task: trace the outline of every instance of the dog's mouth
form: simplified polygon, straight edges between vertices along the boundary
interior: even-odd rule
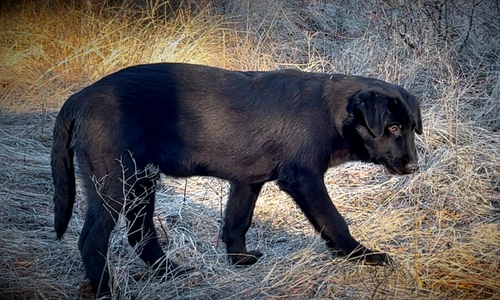
[[[407,175],[414,174],[418,168],[418,167],[412,169],[410,166],[401,166],[397,167],[393,165],[387,163],[383,163],[383,164],[386,168],[390,174],[395,175]]]
[[[382,160],[378,160],[374,163],[382,164],[388,172],[392,175],[404,175],[409,174],[406,170],[404,166],[395,166],[395,165],[390,163],[385,160],[381,159]]]
[[[383,165],[388,172],[392,175],[406,175],[413,174],[416,170],[417,169],[411,170],[408,166],[403,163],[398,161],[399,160],[393,161],[389,161],[383,157],[379,157],[379,158],[372,159],[371,162],[376,164]]]
[[[401,170],[400,170],[388,164],[384,163],[384,165],[386,169],[390,174],[395,175],[402,175],[409,174]]]

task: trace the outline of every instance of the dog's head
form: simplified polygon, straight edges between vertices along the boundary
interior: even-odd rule
[[[351,152],[362,160],[384,165],[391,173],[402,174],[409,174],[415,172],[418,168],[418,161],[415,143],[415,133],[422,134],[422,122],[419,104],[417,99],[401,87],[387,84],[387,86],[382,86],[361,90],[352,95],[349,101],[348,112],[351,117],[344,128],[344,137],[351,142]]]

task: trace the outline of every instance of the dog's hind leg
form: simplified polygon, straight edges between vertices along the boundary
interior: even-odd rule
[[[86,201],[88,202],[85,222],[79,240],[79,246],[87,278],[89,279],[94,293],[98,296],[105,294],[109,291],[109,281],[110,277],[106,261],[110,234],[116,223],[120,209],[120,197],[116,192],[121,191],[119,179],[109,180],[105,178],[96,182],[87,177],[83,179],[85,186]],[[96,187],[95,185],[101,185],[102,189]]]
[[[256,251],[247,252],[246,247],[246,240],[245,235],[250,226],[256,201],[259,193],[264,183],[258,183],[249,185],[231,182],[231,187],[225,211],[224,224],[222,232],[222,239],[226,244],[228,254],[233,264],[244,265],[250,265],[255,263],[262,254]]]
[[[147,263],[150,267],[157,268],[158,275],[162,275],[166,273],[173,273],[170,275],[178,275],[187,271],[187,269],[178,268],[177,264],[166,258],[164,253],[159,243],[153,220],[155,201],[156,176],[153,176],[146,170],[134,175],[143,177],[134,182],[130,183],[132,187],[131,192],[128,196],[127,209],[127,217],[129,229],[128,240],[131,246],[135,248],[141,259]]]
[[[77,151],[77,157],[81,171],[87,205],[86,219],[80,236],[79,247],[87,277],[90,281],[94,293],[98,296],[108,293],[110,289],[110,281],[108,254],[108,247],[110,235],[125,207],[125,198],[129,198],[131,178],[134,178],[135,165],[128,152],[121,155],[112,154],[119,151],[118,147],[112,148],[107,143],[94,144],[90,151]]]
[[[132,188],[127,201],[127,212],[126,216],[128,221],[128,230],[129,228],[128,240],[131,246],[134,247],[142,259],[150,266],[156,263],[164,254],[158,241],[156,232],[153,221],[153,217],[155,202],[155,178],[150,178],[146,171],[142,171],[144,178],[131,183]]]

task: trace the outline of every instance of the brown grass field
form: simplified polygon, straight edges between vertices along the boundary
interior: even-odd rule
[[[188,62],[241,70],[268,70],[292,68],[315,72],[342,73],[375,77],[402,85],[422,100],[425,134],[416,137],[421,169],[414,176],[392,177],[381,167],[367,164],[351,163],[329,170],[325,177],[332,200],[349,223],[353,236],[369,247],[388,252],[396,261],[389,267],[362,266],[332,255],[292,200],[273,184],[267,184],[261,194],[248,237],[249,249],[258,249],[265,254],[255,266],[235,267],[228,264],[223,244],[218,237],[228,188],[226,182],[213,178],[161,178],[155,220],[165,252],[181,264],[195,269],[187,277],[170,279],[153,276],[127,243],[125,222],[120,221],[110,243],[109,257],[113,288],[111,299],[500,299],[500,3],[495,0],[373,0],[353,1],[331,0],[266,0],[114,1],[13,0],[0,3],[0,299],[86,299],[90,297],[77,245],[85,210],[84,200],[79,189],[72,220],[63,239],[57,242],[53,225],[52,185],[49,160],[53,122],[58,109],[68,96],[105,75],[129,65],[156,62]]]

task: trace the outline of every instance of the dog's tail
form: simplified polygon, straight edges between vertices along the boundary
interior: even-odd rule
[[[72,133],[75,122],[73,115],[75,108],[69,98],[62,107],[56,119],[53,134],[53,142],[51,154],[51,158],[52,176],[55,190],[53,199],[54,203],[54,225],[58,240],[62,237],[66,230],[71,217],[75,200],[75,172],[73,160],[74,154],[71,148]]]

